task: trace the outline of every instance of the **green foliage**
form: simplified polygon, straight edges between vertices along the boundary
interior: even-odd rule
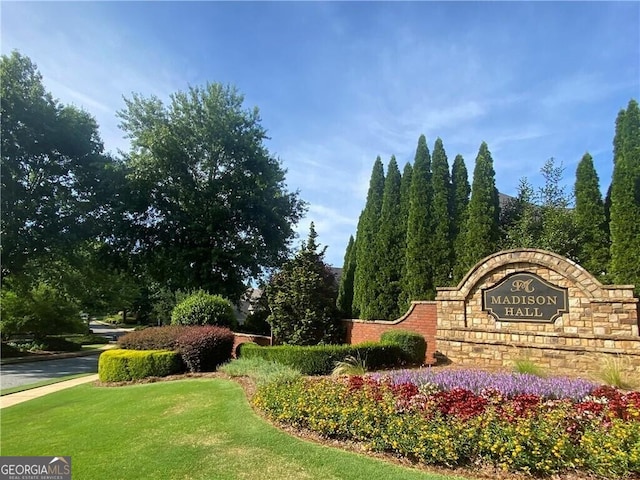
[[[578,164],[574,189],[575,201],[574,213],[576,226],[580,238],[577,247],[577,260],[583,267],[596,276],[607,273],[610,257],[609,231],[597,173],[594,167],[592,156],[586,153]]]
[[[630,371],[628,363],[618,356],[606,356],[603,360],[597,375],[598,379],[607,385],[621,389],[630,390],[639,387],[640,383],[636,375],[630,375],[626,372]]]
[[[352,305],[353,307],[354,284],[354,278],[356,266],[356,246],[353,236],[350,236],[345,255],[336,304],[341,315],[345,318],[352,318],[353,314]]]
[[[132,150],[125,160],[131,195],[128,212],[133,220],[136,244],[150,276],[157,282],[168,286],[171,290],[200,288],[221,294],[235,301],[244,293],[247,277],[257,278],[264,269],[279,265],[287,257],[289,241],[295,236],[294,227],[305,209],[297,194],[286,191],[284,169],[265,147],[266,131],[262,126],[258,109],[243,109],[244,98],[235,88],[214,83],[173,94],[167,105],[155,97],[146,98],[136,94],[125,100],[126,108],[118,113],[122,128],[132,142]]]
[[[465,225],[464,249],[460,253],[458,271],[467,271],[481,259],[497,251],[499,244],[499,219],[500,211],[498,193],[495,184],[495,174],[492,157],[485,142],[482,142],[476,160],[474,171],[471,197],[468,206],[468,214]]]
[[[335,276],[324,261],[324,252],[326,248],[318,252],[317,237],[313,223],[311,223],[309,237],[293,258],[284,264],[281,270],[272,276],[266,288],[266,296],[271,314],[268,319],[272,329],[272,335],[277,342],[295,345],[313,345],[321,343],[335,343],[341,340],[342,334],[340,316],[336,307],[337,289]]]
[[[106,344],[110,342],[109,338],[104,336],[92,334],[85,334],[82,335],[65,336],[65,340],[75,343],[79,345],[91,345]]]
[[[453,274],[453,243],[454,239],[452,222],[453,210],[453,199],[451,195],[451,181],[446,153],[441,138],[436,138],[432,158],[432,181],[433,191],[432,216],[433,228],[430,255],[433,268],[433,282],[436,287],[450,285]]]
[[[404,261],[403,248],[405,233],[401,228],[401,177],[395,157],[391,157],[387,171],[384,190],[379,229],[375,241],[373,255],[373,262],[375,270],[375,276],[367,286],[367,290],[371,295],[370,301],[361,307],[361,317],[368,319],[394,319],[399,316],[398,299],[401,292],[401,281],[402,265]]]
[[[38,338],[42,338],[48,334],[71,333],[82,333],[86,332],[86,326],[80,317],[79,308],[74,301],[58,290],[44,283],[40,283],[31,288],[21,286],[17,289],[10,289],[5,285],[0,293],[1,303],[0,307],[1,311],[0,330],[3,336],[17,334],[31,334]]]
[[[511,203],[505,216],[510,218],[504,221],[506,248],[537,248],[551,251],[575,260],[581,236],[576,220],[575,212],[571,208],[571,196],[565,192],[562,182],[564,169],[561,164],[557,166],[553,158],[547,160],[541,170],[545,183],[535,192],[526,178],[520,180],[519,190],[517,199]]]
[[[610,227],[611,235],[611,264],[610,271],[615,282],[619,284],[634,284],[636,288],[636,293],[640,292],[640,224],[638,220],[640,216],[640,111],[637,101],[631,99],[626,110],[620,111],[616,124],[616,133],[614,144],[615,160],[611,189]]]
[[[468,174],[464,160],[461,155],[457,155],[454,160],[451,177],[452,201],[451,223],[454,252],[454,268],[452,284],[456,284],[462,278],[466,271],[462,266],[458,259],[462,258],[464,249],[464,232],[463,227],[466,223],[468,205],[471,188],[468,179]]]
[[[513,363],[513,372],[521,374],[528,374],[540,377],[545,377],[546,375],[544,369],[529,358],[526,357],[521,359],[516,359]]]
[[[29,58],[15,51],[0,58],[1,161],[2,179],[1,219],[2,243],[2,275],[23,275],[27,263],[41,257],[62,256],[98,232],[102,215],[99,201],[103,200],[100,183],[110,162],[102,153],[103,148],[96,122],[88,113],[71,106],[63,106],[45,90],[41,75]]]
[[[174,307],[171,316],[171,323],[174,325],[214,325],[234,328],[237,324],[234,309],[230,302],[219,295],[212,295],[200,290],[190,295]]]
[[[432,228],[432,202],[433,192],[431,174],[431,159],[427,145],[425,136],[421,135],[418,141],[413,168],[411,185],[407,226],[405,267],[400,302],[402,311],[406,311],[410,302],[416,300],[428,300],[435,298],[435,286],[433,282],[433,268],[430,257],[430,247]]]
[[[270,383],[284,383],[296,381],[302,375],[299,371],[293,368],[274,361],[268,361],[258,357],[252,358],[245,358],[241,357],[221,366],[219,370],[224,373],[232,377],[246,376],[254,380],[258,386]]]
[[[232,331],[226,328],[222,328],[213,326],[191,326],[183,330],[182,334],[176,338],[176,347],[184,363],[190,372],[215,371],[217,367],[231,359],[234,342],[234,335]]]
[[[304,375],[326,375],[331,374],[337,362],[343,362],[348,356],[359,357],[373,370],[388,367],[400,366],[404,359],[404,352],[397,344],[384,344],[371,342],[354,345],[333,345],[299,346],[284,345],[280,346],[264,347],[250,344],[244,345],[241,351],[241,358],[261,358],[265,360],[277,362],[299,370]]]
[[[151,377],[161,377],[182,372],[183,367],[182,362],[178,353],[173,351],[151,350],[123,350],[116,349],[103,352],[99,358],[98,371],[100,382],[118,382],[136,380]]]
[[[332,372],[332,375],[336,376],[347,375],[364,375],[367,371],[367,365],[365,360],[359,356],[348,356],[342,361],[336,362],[335,367]]]
[[[375,300],[372,287],[375,283],[376,276],[375,253],[376,240],[380,225],[380,219],[382,208],[385,181],[383,165],[381,159],[377,157],[372,170],[367,197],[366,204],[359,218],[356,239],[356,256],[354,278],[354,296],[352,310],[352,315],[362,318],[364,309]]]
[[[170,326],[152,327],[130,332],[118,338],[117,344],[122,349],[145,350],[177,350],[176,341],[189,327],[181,325],[172,325]]]
[[[427,345],[423,336],[414,332],[403,330],[387,330],[381,336],[381,342],[394,344],[399,346],[403,353],[403,360],[410,365],[423,365],[425,358]]]
[[[21,349],[7,342],[3,342],[0,346],[0,358],[13,358],[22,356],[24,354]]]

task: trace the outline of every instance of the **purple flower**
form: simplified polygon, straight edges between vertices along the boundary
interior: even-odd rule
[[[531,374],[509,373],[491,373],[479,370],[444,370],[436,372],[429,368],[416,370],[400,370],[371,375],[375,379],[389,381],[393,384],[412,383],[419,387],[428,383],[433,384],[445,391],[457,388],[467,389],[479,395],[488,389],[495,390],[499,392],[507,398],[522,394],[530,394],[539,396],[545,399],[570,399],[574,401],[580,401],[590,394],[598,385],[587,380],[564,377],[539,377]]]

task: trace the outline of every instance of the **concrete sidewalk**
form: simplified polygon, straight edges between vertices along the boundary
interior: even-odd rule
[[[61,382],[20,392],[7,395],[0,397],[0,409],[10,407],[17,404],[36,398],[55,392],[68,388],[87,383],[98,381],[98,374],[93,374],[87,376]]]

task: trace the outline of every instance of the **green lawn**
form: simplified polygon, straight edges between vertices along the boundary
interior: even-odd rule
[[[110,388],[82,385],[2,410],[0,452],[4,455],[71,455],[74,479],[237,479],[346,480],[350,479],[383,480],[439,480],[459,478],[428,474],[414,469],[404,468],[364,456],[299,440],[271,426],[252,411],[240,386],[234,382],[220,379],[198,379]]]

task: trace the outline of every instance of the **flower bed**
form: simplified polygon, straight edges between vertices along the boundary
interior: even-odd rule
[[[493,383],[477,383],[473,390],[456,386],[442,390],[432,379],[422,382],[402,381],[403,373],[384,376],[359,376],[344,378],[303,379],[286,383],[271,383],[259,388],[253,402],[272,419],[295,427],[309,429],[329,438],[360,441],[370,450],[390,452],[423,463],[451,466],[494,465],[506,470],[524,472],[541,476],[570,471],[584,471],[611,478],[640,473],[640,392],[624,393],[611,388],[593,385],[579,398],[572,382],[569,396],[559,394],[557,390],[534,393],[506,388],[499,375]],[[454,377],[459,373],[447,372]]]

